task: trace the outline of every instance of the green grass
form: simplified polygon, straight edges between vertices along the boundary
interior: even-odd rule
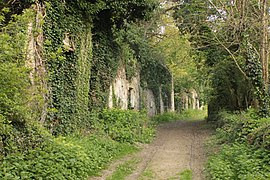
[[[180,180],[178,179],[183,180],[192,180],[192,175],[193,177],[192,172],[192,171],[188,169],[186,170],[185,170],[179,173],[175,176],[167,179],[172,180]]]
[[[106,178],[106,180],[123,180],[135,170],[136,166],[139,162],[139,160],[134,158],[134,159],[127,161],[126,162],[122,164],[117,167],[115,172],[113,173],[111,177]]]
[[[166,112],[160,115],[157,115],[152,118],[153,121],[157,123],[169,122],[181,120],[186,120],[190,121],[197,120],[201,120],[205,119],[207,115],[207,111],[205,110],[197,110],[189,109],[191,110],[186,110],[180,113],[172,112]]]
[[[144,170],[144,171],[140,176],[139,180],[152,179],[154,179],[154,174],[152,170],[148,169]]]
[[[191,170],[186,170],[180,173],[180,179],[183,180],[192,180],[192,175],[193,177],[192,172]]]

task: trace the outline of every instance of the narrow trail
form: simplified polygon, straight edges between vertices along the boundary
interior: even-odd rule
[[[193,174],[193,180],[204,180],[204,166],[206,158],[204,147],[204,143],[211,133],[211,131],[206,125],[206,121],[178,121],[166,123],[159,126],[157,136],[154,142],[148,145],[145,145],[142,151],[133,156],[140,159],[140,163],[137,165],[136,170],[129,176],[125,178],[128,180],[146,180],[151,179],[160,180],[164,180],[176,178],[178,174],[186,170],[191,170]],[[106,179],[106,175],[99,178],[102,179]],[[110,174],[107,169],[107,175]],[[152,175],[144,175],[147,173]]]

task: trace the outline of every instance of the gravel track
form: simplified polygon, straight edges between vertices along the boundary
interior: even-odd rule
[[[206,160],[206,153],[204,147],[204,143],[211,133],[211,131],[208,127],[206,122],[201,120],[196,121],[177,121],[173,122],[165,123],[159,126],[157,136],[152,144],[144,145],[143,150],[133,156],[141,160],[136,169],[131,175],[126,178],[128,180],[135,180],[140,179],[146,180],[150,179],[159,180],[165,180],[178,176],[176,175],[185,170],[192,170],[193,176],[193,180],[204,180],[204,167]],[[107,176],[113,172],[113,169],[117,166],[113,164],[106,172],[103,176],[97,179],[106,179]],[[152,176],[143,176],[144,172],[150,172]],[[130,158],[126,158],[121,162],[123,162]],[[122,161],[115,163],[118,164]]]

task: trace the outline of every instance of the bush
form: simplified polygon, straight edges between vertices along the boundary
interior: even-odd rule
[[[154,128],[150,125],[150,121],[146,114],[146,113],[139,112],[131,110],[109,109],[105,109],[101,114],[100,122],[103,126],[105,133],[113,139],[119,142],[127,142],[131,143],[138,142],[150,142],[152,139],[154,135]]]
[[[269,165],[270,159],[269,152],[261,149],[255,149],[251,146],[244,144],[235,143],[233,144],[223,146],[221,151],[214,155],[210,157],[208,162],[207,167],[209,174],[209,179],[229,179],[227,180],[234,179],[248,179],[252,180],[253,179],[262,180],[270,178],[270,169]]]
[[[249,112],[245,113],[231,114],[224,112],[222,112],[219,116],[220,118],[218,122],[221,126],[221,127],[217,129],[216,138],[216,140],[220,143],[231,143],[236,141],[239,142],[243,142],[266,148],[266,149],[270,150],[269,146],[270,128],[270,119],[264,118],[254,118],[253,114]]]
[[[219,150],[217,152],[210,156],[207,167],[208,174],[210,179],[263,179],[270,179],[270,168],[269,164],[270,160],[269,138],[270,134],[269,130],[270,124],[270,119],[261,119],[255,116],[254,116],[252,112],[241,113],[235,114],[231,114],[223,112],[218,116],[220,117],[218,122],[221,127],[217,129],[216,134],[214,137],[212,147],[218,147]]]
[[[18,153],[27,151],[39,147],[46,138],[47,134],[43,134],[39,124],[34,122],[39,116],[37,111],[39,102],[34,103],[34,99],[39,99],[40,97],[39,93],[31,88],[30,78],[29,76],[31,69],[27,67],[28,65],[26,61],[26,43],[28,40],[28,35],[27,31],[29,24],[35,17],[35,12],[30,9],[26,9],[20,14],[14,14],[9,18],[4,18],[11,15],[9,8],[4,7],[0,11],[0,27],[1,31],[0,36],[0,82],[0,158],[11,153]]]
[[[196,120],[203,119],[207,116],[206,111],[202,110],[198,110],[190,109],[191,110],[186,110],[180,113],[172,112],[166,112],[160,115],[157,115],[152,118],[153,121],[159,123],[165,122],[169,122],[179,120]]]
[[[128,144],[121,144],[114,141],[94,136],[89,137],[75,136],[71,136],[67,137],[60,137],[46,142],[42,148],[38,148],[31,150],[26,153],[16,153],[8,155],[1,160],[0,167],[0,179],[73,179],[87,179],[88,176],[95,175],[109,163],[112,160],[118,157],[135,151],[136,149],[132,146]]]
[[[142,142],[148,142],[153,138],[154,132],[154,128],[149,125],[149,120],[146,114],[133,111],[129,111],[113,109],[111,110],[104,110],[100,115],[101,119],[94,119],[99,122],[92,124],[99,128],[99,136],[95,135],[88,136],[76,135],[55,138],[37,122],[28,121],[24,128],[20,128],[20,131],[16,131],[5,118],[4,116],[0,116],[0,130],[3,130],[2,134],[8,133],[9,139],[0,145],[5,144],[9,144],[5,148],[0,157],[0,179],[84,179],[91,175],[95,175],[107,166],[109,162],[116,158],[135,151],[137,149],[129,143]],[[100,133],[101,130],[105,133]]]

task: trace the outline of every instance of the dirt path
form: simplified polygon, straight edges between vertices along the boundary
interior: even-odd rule
[[[206,158],[204,148],[204,143],[206,139],[210,134],[210,130],[206,126],[206,121],[177,121],[163,124],[158,128],[158,133],[155,141],[150,144],[145,146],[142,151],[135,155],[135,156],[141,160],[133,174],[132,174],[126,178],[128,180],[147,179],[164,180],[172,178],[178,176],[176,175],[185,170],[191,170],[193,174],[193,180],[203,180],[204,165]],[[106,179],[104,176],[100,179]]]

